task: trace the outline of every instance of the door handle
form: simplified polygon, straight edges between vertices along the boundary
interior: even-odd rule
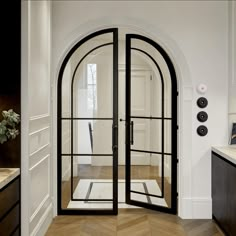
[[[112,148],[113,152],[117,150],[118,150],[118,142],[117,137],[118,125],[113,125],[112,128]]]
[[[131,145],[135,144],[134,143],[134,137],[133,133],[134,127],[134,123],[132,120],[130,123],[131,129],[130,142]]]

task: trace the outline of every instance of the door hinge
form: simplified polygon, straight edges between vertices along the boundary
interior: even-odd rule
[[[179,96],[179,92],[177,90],[177,96]]]
[[[176,163],[178,164],[179,163],[179,159],[176,159]]]
[[[177,129],[178,131],[179,127],[177,124]]]
[[[152,80],[152,75],[150,75],[150,80]]]

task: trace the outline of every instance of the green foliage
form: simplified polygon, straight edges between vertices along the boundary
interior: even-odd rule
[[[2,144],[8,140],[15,139],[18,134],[19,134],[19,129],[18,131],[17,126],[20,122],[20,115],[16,113],[11,109],[7,110],[9,111],[3,111],[2,113],[3,119],[0,123],[0,143]]]

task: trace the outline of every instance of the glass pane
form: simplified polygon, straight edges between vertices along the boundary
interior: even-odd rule
[[[131,74],[131,115],[134,116],[150,116],[150,72],[148,71],[132,71]]]
[[[150,150],[154,152],[161,152],[165,150],[162,150],[162,145],[163,141],[162,134],[162,129],[163,125],[162,120],[153,119],[149,121],[150,123]],[[165,131],[164,129],[164,133],[165,135]]]
[[[62,154],[70,154],[71,152],[71,121],[69,120],[62,120],[61,123],[62,134],[61,138],[63,139],[61,141],[62,145],[61,143],[62,147],[61,145],[62,150]]]
[[[101,163],[104,163],[104,157],[97,157],[95,158],[100,158],[100,165],[95,165],[89,156],[85,156],[73,157],[73,200],[71,197],[71,157],[66,156],[62,156],[62,205],[63,209],[108,209],[112,208],[113,190],[113,170],[111,162],[106,162],[106,165],[102,165]],[[95,201],[101,199],[106,199],[103,201]],[[112,157],[108,159],[112,160]],[[106,160],[108,157],[105,157]]]
[[[149,76],[144,77],[137,79],[137,75],[136,75],[131,72],[131,93],[132,97],[131,102],[132,106],[142,101],[143,103],[139,109],[142,109],[142,114],[148,114],[154,117],[162,117],[163,108],[165,117],[171,117],[171,80],[169,71],[167,65],[165,61],[161,55],[154,47],[147,43],[143,41],[136,39],[132,39],[131,44],[132,49],[131,52],[131,63],[133,66],[132,71],[137,65],[143,69],[141,70],[146,70],[147,75],[149,72]],[[145,104],[146,110],[143,110]],[[131,113],[135,114],[136,110]],[[159,67],[159,70],[156,65],[156,63]],[[164,107],[163,106],[162,102],[164,102]],[[132,87],[135,86],[135,88]]]
[[[66,209],[67,208],[71,198],[71,157],[66,156],[62,156],[61,158],[61,162],[62,166],[61,173],[62,178],[61,181],[61,190],[62,188],[61,197],[61,203],[62,209]]]
[[[171,208],[171,156],[164,155],[164,161],[163,163],[161,155],[155,154],[140,153],[131,151],[131,155],[131,200],[133,200],[166,207]],[[136,157],[142,155],[143,163],[137,162]],[[158,196],[150,196],[149,194]],[[136,193],[132,192],[133,191],[141,193]]]
[[[70,59],[70,60],[72,64],[72,71],[74,71],[78,63],[85,55],[89,53],[88,57],[91,59],[92,58],[97,56],[98,50],[105,48],[106,47],[99,48],[97,47],[99,47],[104,44],[113,43],[113,33],[109,33],[101,35],[100,35],[90,39],[80,46],[73,54]],[[111,57],[113,56],[111,55],[110,55]],[[97,49],[94,48],[98,48],[98,49]],[[93,52],[90,52],[91,51]]]
[[[78,69],[76,73],[73,90],[74,94],[74,117],[87,117],[112,118],[113,110],[112,112],[113,98],[113,67],[112,58],[113,46],[107,46],[96,50],[98,52],[90,58],[89,55],[86,59]]]
[[[130,118],[133,122],[133,145],[131,145],[131,149],[147,151],[152,152],[158,152],[162,153],[162,152],[166,153],[171,154],[171,138],[172,140],[171,131],[171,120],[164,120],[162,124],[162,120],[158,119],[150,119],[134,118]],[[162,142],[164,146],[164,147],[163,151],[162,149]],[[163,133],[165,135],[162,135],[162,131]],[[162,127],[164,127],[163,131]]]
[[[72,76],[71,65],[70,61],[69,61],[66,66],[64,71],[63,76],[61,90],[61,101],[62,113],[62,117],[70,117],[71,115],[71,78]]]
[[[73,120],[73,154],[108,154],[112,155],[112,126],[113,120]],[[62,120],[62,154],[70,154],[71,148],[71,120]],[[96,163],[96,158],[94,160]]]
[[[85,57],[77,69],[76,70],[75,62],[72,63],[72,58],[68,63],[65,70],[63,75],[62,86],[62,113],[63,117],[71,117],[71,97],[72,93],[71,88],[73,84],[73,117],[88,118],[112,118],[113,110],[112,111],[113,99],[113,45],[108,45],[95,50]],[[74,58],[78,64],[80,56],[78,51],[78,59]]]
[[[172,153],[172,148],[171,150],[172,144],[172,133],[171,135],[172,129],[172,121],[170,120],[165,120],[164,123],[165,134],[164,145],[164,152],[167,153]]]
[[[133,130],[131,126],[131,134],[133,131],[133,145],[131,145],[131,149],[140,150],[146,150],[150,151],[150,120],[148,119],[137,119],[133,118],[131,119],[133,122]]]

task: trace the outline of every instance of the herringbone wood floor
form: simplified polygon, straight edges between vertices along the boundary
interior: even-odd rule
[[[53,221],[46,234],[46,236],[221,236],[223,235],[217,228],[215,224],[212,220],[182,220],[176,216],[152,211],[144,209],[120,209],[118,216],[57,216]]]
[[[215,224],[212,220],[182,220],[176,216],[157,212],[141,208],[139,209],[119,209],[119,214],[116,216],[57,216],[54,220],[45,236],[124,236],[202,236],[219,236],[223,235],[218,230]],[[79,176],[73,179],[75,188],[80,178],[93,178],[98,179],[100,178],[111,179],[112,177],[111,167],[94,167],[90,165],[80,165],[79,170]],[[156,179],[160,186],[160,179],[158,176],[158,167],[142,166],[133,166],[131,171],[133,179]],[[62,207],[66,209],[70,198],[70,181],[62,182],[62,189],[63,193],[62,198]],[[165,198],[169,206],[170,203],[170,186],[165,179]],[[124,166],[119,166],[119,179],[125,179],[125,170]]]

